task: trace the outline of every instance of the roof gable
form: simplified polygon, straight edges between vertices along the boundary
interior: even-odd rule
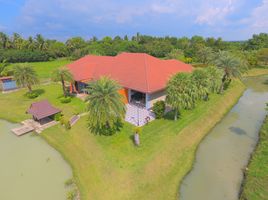
[[[35,118],[39,120],[44,118],[55,114],[60,112],[62,111],[54,107],[46,100],[41,100],[43,101],[36,102],[31,104],[30,108],[27,111],[28,114],[32,114]]]

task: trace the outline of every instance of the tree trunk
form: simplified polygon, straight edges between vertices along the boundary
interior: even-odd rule
[[[219,91],[221,95],[223,93],[224,87],[224,86],[227,76],[226,72],[223,76],[222,81],[221,88],[220,86],[220,91]]]
[[[32,88],[31,85],[27,85],[27,87],[29,91],[30,94],[32,92]]]
[[[61,80],[63,92],[64,93],[64,97],[67,97],[65,85],[64,79],[62,75],[61,76]]]
[[[177,121],[178,111],[178,109],[175,109],[174,120]]]
[[[138,146],[140,145],[140,141],[139,134],[137,133],[135,133],[134,136],[135,145]]]

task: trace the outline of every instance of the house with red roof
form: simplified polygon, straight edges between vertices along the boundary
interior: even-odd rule
[[[144,53],[122,53],[116,56],[102,56],[88,55],[72,63],[67,66],[70,71],[73,75],[75,82],[70,88],[71,92],[81,93],[92,80],[96,80],[102,76],[107,76],[117,81],[123,87],[119,92],[124,98],[125,103],[132,103],[141,105],[148,109],[150,109],[156,101],[165,99],[165,88],[168,81],[171,76],[179,72],[191,72],[194,68],[190,65],[174,59],[168,60],[162,60]]]

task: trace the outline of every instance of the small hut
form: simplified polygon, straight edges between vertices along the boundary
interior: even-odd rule
[[[31,104],[30,108],[27,111],[28,114],[31,114],[34,120],[39,122],[40,124],[44,124],[49,122],[53,120],[54,115],[61,112],[62,111],[54,107],[46,100],[41,100],[43,101],[36,102]]]
[[[12,79],[14,78],[11,76],[7,76],[5,77],[0,77],[0,90],[7,91],[8,91],[12,90],[17,89],[16,81]]]

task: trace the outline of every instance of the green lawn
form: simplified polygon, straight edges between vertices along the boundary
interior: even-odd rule
[[[56,60],[47,62],[38,62],[26,63],[33,67],[36,71],[38,75],[42,82],[45,81],[49,80],[51,76],[51,72],[55,69],[67,65],[65,64],[69,64],[71,61],[67,59],[60,59]],[[9,67],[16,65],[17,64],[11,64]],[[22,63],[17,63],[20,64]]]
[[[49,85],[37,85],[32,89],[38,89],[44,93],[35,99],[30,99],[24,96],[27,91],[26,89],[22,89],[18,91],[7,94],[0,93],[0,119],[5,119],[9,121],[15,122],[19,122],[23,120],[32,117],[25,113],[28,108],[32,102],[35,102],[43,99],[47,99],[51,104],[58,108],[62,109],[64,115],[69,118],[74,114],[80,112],[85,112],[85,104],[80,100],[76,98],[72,98],[71,102],[67,104],[62,104],[59,99],[62,94],[62,89],[61,84],[53,83]]]
[[[254,69],[250,69],[247,73],[244,74],[245,77],[254,76],[259,76],[263,75],[268,74],[268,68],[252,68]]]
[[[180,183],[185,175],[191,168],[194,158],[196,148],[202,139],[233,105],[241,95],[245,87],[241,82],[233,81],[227,92],[223,95],[211,95],[209,102],[200,102],[194,110],[187,111],[183,111],[181,118],[176,122],[168,119],[156,120],[144,127],[141,136],[141,147],[138,148],[133,145],[132,138],[132,126],[126,123],[120,132],[112,136],[97,136],[89,132],[87,128],[87,117],[83,117],[69,132],[60,126],[53,127],[43,132],[42,135],[51,145],[61,152],[65,159],[69,162],[73,169],[75,179],[80,190],[82,199],[86,200],[91,199],[107,199],[111,200],[116,199],[159,199],[157,200],[177,199],[179,187]]]
[[[268,200],[268,118],[267,116],[260,132],[260,139],[255,151],[254,152],[247,171],[242,194],[240,199],[243,200]]]

